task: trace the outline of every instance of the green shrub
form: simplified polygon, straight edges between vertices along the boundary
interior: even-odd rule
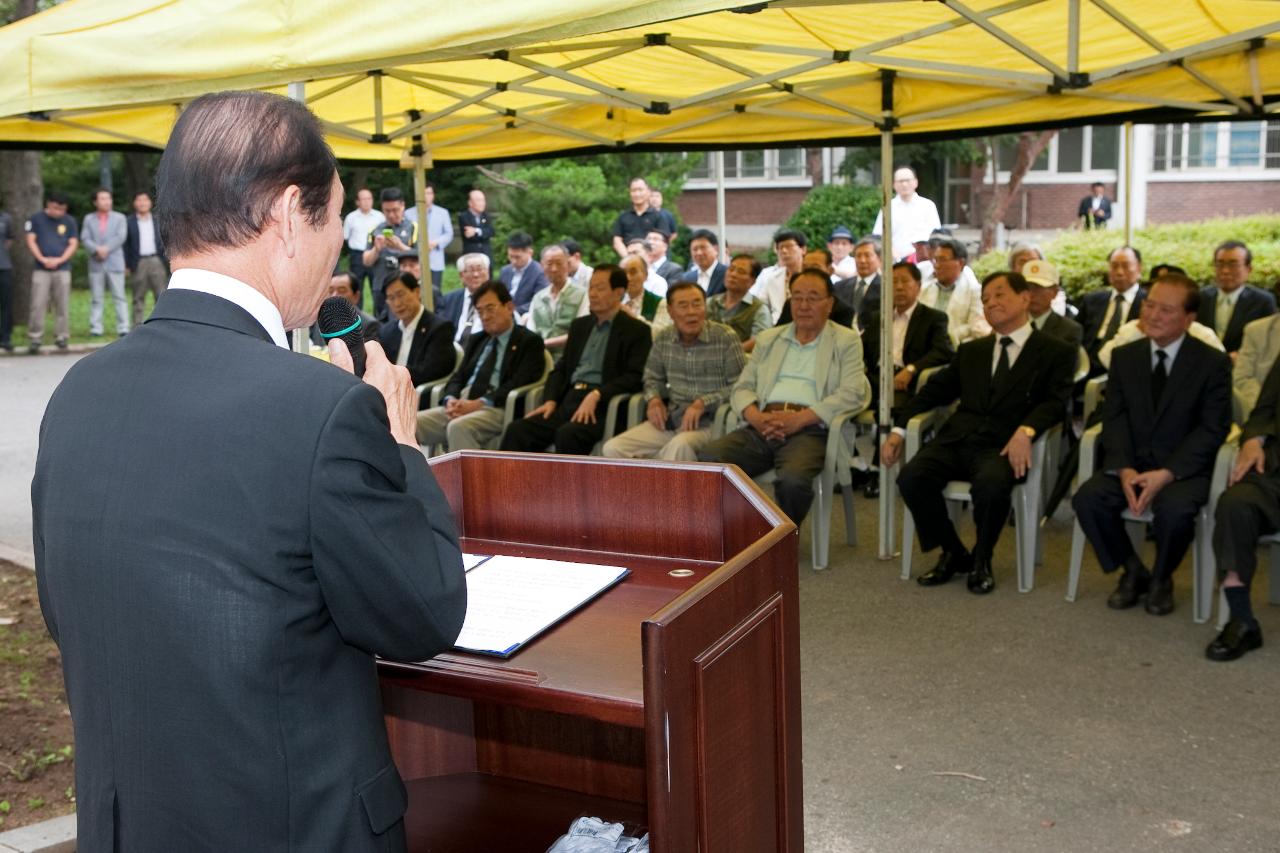
[[[1142,253],[1145,272],[1161,262],[1181,266],[1193,279],[1207,284],[1213,281],[1212,259],[1214,247],[1228,239],[1240,240],[1250,247],[1253,255],[1252,284],[1270,290],[1280,283],[1280,215],[1261,214],[1245,217],[1212,219],[1199,222],[1148,226],[1134,232],[1133,245]],[[1043,247],[1047,258],[1057,266],[1067,295],[1074,297],[1105,285],[1108,253],[1123,243],[1123,231],[1065,231]],[[978,278],[1004,267],[1008,255],[1004,252],[989,252],[971,264]]]
[[[816,187],[810,191],[792,217],[785,223],[785,227],[801,231],[806,235],[810,247],[825,247],[831,231],[842,225],[852,231],[855,243],[859,237],[870,233],[881,205],[880,192],[878,188],[855,184],[843,185],[830,184]]]

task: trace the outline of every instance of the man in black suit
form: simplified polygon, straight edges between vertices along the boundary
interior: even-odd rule
[[[945,584],[957,573],[969,572],[968,589],[975,594],[989,593],[994,587],[990,558],[1010,511],[1012,487],[1029,472],[1034,437],[1061,422],[1071,387],[1076,355],[1071,346],[1037,331],[1030,325],[1028,284],[1020,273],[998,272],[987,276],[982,285],[983,314],[995,333],[960,345],[952,362],[937,372],[895,416],[895,429],[881,447],[883,464],[894,465],[901,456],[907,422],[916,415],[958,401],[959,405],[932,440],[902,469],[897,482],[904,501],[914,516],[923,552],[941,546],[944,551],[935,568],[917,579],[922,586]],[[963,546],[948,516],[942,490],[950,480],[969,480],[977,535],[972,554]]]
[[[952,360],[954,351],[948,331],[948,319],[946,313],[918,303],[922,279],[918,266],[907,261],[893,264],[892,275],[893,297],[893,335],[891,350],[893,355],[894,389],[892,408],[894,412],[903,406],[917,390],[920,373],[931,368],[943,366]],[[878,411],[881,326],[879,311],[869,311],[863,338],[864,358],[872,384],[871,411]],[[875,466],[879,455],[877,446],[872,468],[865,476],[864,493],[867,498],[879,497],[879,480]]]
[[[1123,323],[1140,318],[1141,306],[1147,292],[1141,286],[1142,264],[1141,254],[1135,247],[1121,246],[1108,255],[1108,281],[1111,288],[1089,293],[1083,297],[1079,318],[1083,331],[1083,341],[1091,363],[1091,377],[1106,373],[1106,368],[1098,359],[1098,352],[1104,344],[1112,338]]]
[[[1239,241],[1229,240],[1219,245],[1214,252],[1215,285],[1204,288],[1201,292],[1199,317],[1202,323],[1214,329],[1229,355],[1234,359],[1241,346],[1246,323],[1277,313],[1276,299],[1270,292],[1246,283],[1251,274],[1252,254],[1246,245]]]
[[[535,382],[542,377],[545,366],[543,338],[536,333],[514,323],[514,303],[503,284],[491,281],[481,285],[472,295],[484,329],[468,337],[462,362],[443,390],[440,406],[419,412],[417,422],[417,441],[426,447],[444,443],[449,451],[483,448],[502,431],[505,404],[511,389]]]
[[[882,256],[880,241],[869,237],[859,240],[855,245],[852,254],[857,275],[835,282],[833,287],[837,300],[851,307],[861,328],[865,329],[869,326],[868,315],[873,312],[878,314],[880,309]]]
[[[1085,229],[1094,229],[1105,228],[1112,215],[1112,207],[1111,202],[1105,195],[1105,185],[1100,182],[1096,182],[1091,185],[1091,194],[1082,199],[1078,206],[1077,213],[1077,218]]]
[[[512,296],[518,315],[522,316],[527,313],[534,294],[549,286],[541,265],[533,259],[533,241],[530,235],[522,231],[514,231],[507,237],[506,245],[509,262],[500,270],[499,281],[507,287]]]
[[[1117,610],[1133,607],[1147,592],[1146,611],[1159,616],[1173,611],[1172,576],[1194,538],[1196,514],[1206,501],[1216,454],[1231,424],[1231,364],[1224,354],[1187,334],[1199,304],[1198,287],[1184,275],[1168,272],[1154,282],[1143,306],[1143,327],[1147,338],[1119,347],[1112,353],[1101,437],[1104,454],[1103,469],[1079,487],[1072,501],[1080,526],[1093,545],[1104,573],[1124,568],[1120,582],[1106,603]],[[1127,509],[1136,515],[1151,510],[1157,557],[1150,573],[1133,549],[1120,514]]]
[[[393,319],[382,327],[379,340],[388,358],[395,364],[406,367],[415,386],[445,378],[453,372],[456,362],[456,352],[453,345],[454,326],[426,309],[421,302],[418,280],[409,273],[399,273],[385,284],[384,291],[387,304]],[[422,399],[419,407],[429,406],[429,399]]]
[[[468,204],[466,209],[459,213],[458,219],[462,238],[462,254],[480,253],[492,260],[491,240],[494,235],[494,229],[491,216],[486,211],[486,196],[480,189],[472,189],[468,195]]]
[[[133,202],[134,212],[126,216],[126,241],[124,245],[125,266],[130,278],[132,293],[132,325],[136,327],[142,324],[145,311],[146,296],[150,291],[154,301],[164,292],[168,279],[168,260],[165,253],[164,242],[152,214],[153,200],[149,192],[141,191],[136,194]]]
[[[703,288],[707,299],[725,291],[724,279],[727,268],[719,259],[719,249],[718,240],[714,232],[707,229],[699,229],[692,232],[689,244],[691,263],[687,271],[679,279],[683,281],[690,281],[698,284]]]
[[[77,849],[82,851],[271,850],[403,851],[406,794],[388,748],[374,655],[415,662],[450,647],[462,625],[467,594],[452,511],[414,441],[413,390],[405,371],[390,364],[377,346],[368,346],[364,382],[350,375],[351,357],[337,341],[329,346],[333,365],[288,351],[284,328],[306,328],[315,318],[340,248],[342,187],[319,124],[301,103],[258,92],[230,92],[198,97],[178,117],[159,165],[157,213],[176,272],[149,320],[127,338],[74,364],[48,404],[32,490],[34,550],[42,611],[62,656],[76,743]],[[84,429],[86,411],[101,429]]]
[[[474,300],[474,294],[480,286],[489,281],[490,262],[485,255],[479,253],[463,254],[457,260],[456,265],[463,286],[444,295],[435,306],[437,316],[455,326],[454,340],[463,346],[470,336],[482,328]]]
[[[613,263],[595,267],[587,292],[590,314],[572,321],[564,354],[547,378],[542,404],[506,428],[501,444],[501,450],[543,451],[551,444],[558,453],[587,455],[602,437],[607,406],[613,396],[641,391],[643,371],[652,343],[651,327],[620,309],[627,286],[627,274]]]
[[[1072,319],[1059,315],[1052,310],[1052,304],[1058,293],[1059,285],[1059,275],[1055,265],[1037,258],[1024,263],[1021,272],[1029,284],[1030,306],[1029,312],[1031,321],[1037,330],[1077,347],[1081,346],[1083,335],[1082,327]]]
[[[668,257],[670,239],[667,233],[661,229],[652,229],[647,233],[644,241],[646,256],[650,269],[670,286],[680,279],[684,274],[684,270]]]
[[[1223,592],[1231,617],[1220,633],[1206,649],[1206,657],[1216,661],[1231,661],[1263,645],[1262,634],[1251,607],[1250,590],[1256,568],[1259,537],[1277,532],[1280,528],[1280,373],[1280,361],[1276,361],[1268,372],[1255,406],[1244,425],[1239,456],[1228,480],[1228,487],[1218,500],[1213,538],[1213,547]]]

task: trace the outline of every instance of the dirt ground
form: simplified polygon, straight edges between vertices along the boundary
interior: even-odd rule
[[[28,569],[0,559],[0,832],[75,811],[73,730],[64,688],[59,651],[49,636],[41,616],[34,573]]]

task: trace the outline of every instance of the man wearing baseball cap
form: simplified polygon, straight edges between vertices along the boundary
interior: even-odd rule
[[[1059,315],[1052,310],[1052,304],[1059,290],[1059,274],[1054,265],[1046,260],[1034,259],[1025,263],[1021,271],[1029,284],[1030,302],[1029,312],[1032,324],[1038,330],[1077,347],[1081,345],[1083,333],[1081,326],[1073,320]]]
[[[833,271],[832,278],[833,282],[850,278],[856,274],[856,265],[852,254],[854,246],[854,238],[852,232],[845,226],[841,225],[832,230],[828,238],[827,247],[831,254]]]

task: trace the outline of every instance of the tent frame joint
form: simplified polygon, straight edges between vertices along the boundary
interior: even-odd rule
[[[659,46],[667,46],[670,35],[669,33],[646,33],[644,36],[644,46],[648,47]]]
[[[644,108],[644,112],[648,114],[659,115],[667,115],[671,114],[670,103],[667,101],[651,101],[650,105]]]

